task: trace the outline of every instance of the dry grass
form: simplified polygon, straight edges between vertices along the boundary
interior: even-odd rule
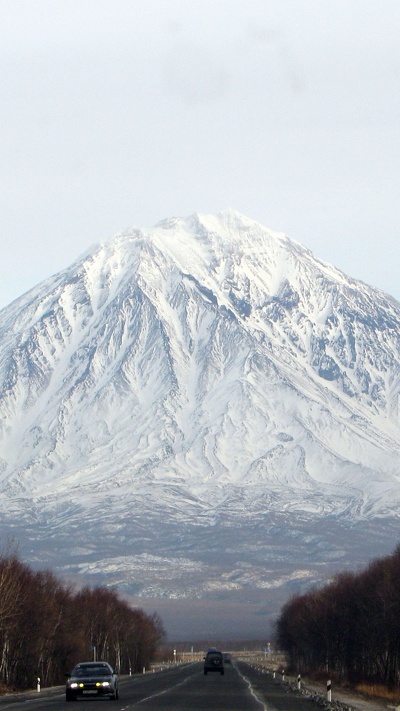
[[[383,685],[375,684],[359,683],[354,687],[355,691],[365,696],[378,698],[380,699],[387,700],[393,703],[393,705],[400,705],[400,689],[389,689]]]
[[[4,684],[5,683],[0,682],[0,696],[11,692],[11,689]]]

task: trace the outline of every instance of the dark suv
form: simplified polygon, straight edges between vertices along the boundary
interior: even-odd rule
[[[207,652],[204,662],[204,672],[205,676],[208,672],[218,672],[222,675],[224,675],[224,669],[223,656],[221,652],[217,650],[212,649]]]

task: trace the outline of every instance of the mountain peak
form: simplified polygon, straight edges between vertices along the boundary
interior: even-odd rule
[[[206,213],[196,212],[186,218],[180,217],[176,217],[168,218],[157,223],[156,227],[162,226],[167,228],[173,228],[180,224],[185,223],[189,225],[208,223],[213,226],[218,225],[219,227],[230,226],[237,228],[244,224],[250,224],[255,222],[238,211],[229,207],[216,213]]]

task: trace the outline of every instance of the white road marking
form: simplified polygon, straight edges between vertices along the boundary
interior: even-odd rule
[[[262,706],[263,710],[264,711],[268,711],[268,707],[265,704],[257,695],[253,688],[251,683],[244,674],[240,672],[240,671],[236,666],[236,671],[237,671],[239,675],[245,682],[247,684],[251,694],[256,701],[258,703]]]
[[[165,689],[162,691],[143,698],[136,702],[135,706],[143,702],[160,696],[167,693],[173,689],[178,688],[186,684],[190,677],[187,677],[181,682]]]

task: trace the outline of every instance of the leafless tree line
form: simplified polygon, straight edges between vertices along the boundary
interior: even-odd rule
[[[70,671],[75,663],[95,658],[105,660],[121,673],[136,672],[149,665],[164,635],[162,623],[158,615],[147,616],[141,609],[134,609],[114,591],[105,587],[87,588],[77,591],[63,583],[51,571],[35,572],[22,562],[16,554],[0,554],[0,681],[8,687],[19,689],[34,687],[39,677],[43,686],[65,683],[65,672]]]
[[[292,669],[302,673],[322,669],[352,681],[366,681],[384,684],[390,687],[400,686],[400,545],[392,555],[374,561],[361,573],[340,573],[327,586],[293,597],[283,608],[277,623],[277,641],[281,649],[288,654]]]

